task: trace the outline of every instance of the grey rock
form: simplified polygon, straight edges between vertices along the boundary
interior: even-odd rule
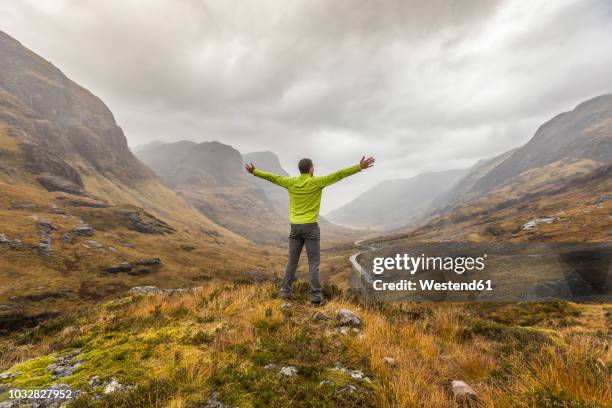
[[[127,387],[119,383],[116,379],[112,378],[108,381],[108,382],[104,384],[103,394],[108,394],[125,391]]]
[[[396,361],[394,358],[386,356],[387,357],[383,357],[383,362],[389,366],[393,367],[396,366]]]
[[[92,228],[89,224],[83,223],[79,223],[74,227],[73,232],[77,234],[77,235],[86,236],[90,236],[94,235],[95,231],[93,227]]]
[[[351,393],[351,394],[357,391],[357,387],[351,384],[347,384],[347,386],[341,390],[344,392]]]
[[[323,380],[318,384],[323,385],[334,385],[334,382],[330,380]]]
[[[82,187],[66,179],[56,175],[50,174],[44,174],[38,177],[37,176],[37,181],[48,191],[59,191],[77,195],[80,195],[82,192]]]
[[[21,249],[25,247],[25,245],[20,239],[16,238],[12,241],[11,248],[16,249]]]
[[[111,266],[104,268],[104,271],[110,273],[131,272],[134,268],[132,264],[128,262],[124,262],[117,265]]]
[[[202,286],[197,286],[199,287],[185,288],[176,288],[166,289],[165,288],[164,293],[171,295],[181,294],[186,293],[193,293],[203,288]]]
[[[362,372],[358,370],[354,370],[347,368],[343,367],[338,363],[336,363],[336,366],[331,370],[334,371],[338,371],[347,375],[356,380],[358,380],[366,382],[371,382],[370,378],[368,377]]]
[[[348,335],[350,332],[350,328],[345,326],[341,326],[336,329],[339,334],[344,335]]]
[[[131,295],[138,296],[143,296],[160,294],[164,291],[163,290],[155,286],[138,286],[130,289],[129,292]]]
[[[9,372],[1,373],[0,376],[0,381],[4,381],[6,380],[15,378],[19,376],[20,374],[19,370],[14,372]]]
[[[521,229],[526,230],[531,230],[537,227],[538,225],[543,224],[550,224],[559,219],[557,218],[538,218],[529,221],[521,226]]]
[[[81,349],[76,349],[68,353],[58,357],[55,362],[47,366],[47,370],[52,374],[54,379],[66,377],[71,376],[75,371],[78,368],[87,360],[83,359],[79,359],[75,360],[74,357],[81,353]]]
[[[297,370],[295,367],[291,366],[285,366],[281,368],[279,372],[279,375],[286,377],[293,377],[297,376]]]
[[[161,262],[160,258],[145,258],[147,259],[142,259],[135,263],[138,265],[147,266],[152,266],[161,265],[162,262]]]
[[[100,386],[103,382],[102,381],[98,375],[95,375],[90,378],[89,382],[88,382],[90,387],[93,388]]]
[[[205,403],[204,408],[234,408],[234,407],[224,404],[220,401],[218,399],[218,394],[217,392],[213,392],[211,396],[208,400],[206,404]]]
[[[182,246],[181,244],[181,249],[185,250],[186,251],[191,251],[195,250],[195,246],[191,244],[183,244]]]
[[[341,326],[346,326],[357,327],[361,326],[361,321],[360,317],[350,310],[342,308],[337,313],[336,318]]]
[[[474,400],[478,397],[472,387],[467,384],[463,381],[459,380],[453,380],[450,385],[452,393],[456,401],[461,402],[466,402],[470,400]]]
[[[66,214],[66,213],[63,209],[58,206],[54,204],[53,203],[50,209],[50,213],[51,212],[55,214]]]
[[[265,369],[274,369],[278,366],[276,364],[272,363],[265,365],[264,368]]]
[[[42,242],[38,245],[38,251],[39,255],[44,256],[49,256],[54,252],[50,243]]]
[[[0,245],[6,244],[10,244],[10,241],[5,234],[0,234]]]
[[[330,317],[319,311],[317,311],[313,314],[312,319],[315,321],[325,321],[330,320]]]
[[[64,233],[62,236],[61,241],[64,242],[71,242],[73,241],[73,237],[72,235],[68,233]]]
[[[13,210],[22,209],[35,209],[37,208],[37,204],[29,202],[11,202],[9,209]]]
[[[94,240],[86,240],[85,243],[89,246],[95,248],[100,248],[103,246],[98,241]]]

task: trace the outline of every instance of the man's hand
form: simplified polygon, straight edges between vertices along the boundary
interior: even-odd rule
[[[251,163],[249,164],[245,164],[245,168],[249,173],[253,174],[254,170],[255,170],[255,166]]]
[[[365,169],[372,167],[374,165],[375,159],[372,157],[370,157],[366,159],[365,156],[363,156],[359,164],[362,170]]]

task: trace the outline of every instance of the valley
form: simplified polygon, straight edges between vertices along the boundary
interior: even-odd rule
[[[308,284],[300,278],[290,301],[276,297],[286,260],[288,198],[285,190],[245,173],[242,164],[252,162],[265,170],[288,176],[274,151],[244,152],[219,141],[155,142],[130,150],[125,134],[103,101],[7,34],[0,32],[0,408],[14,408],[30,402],[9,400],[10,389],[51,387],[75,391],[75,400],[43,402],[49,407],[326,407],[607,407],[612,399],[611,305],[608,291],[586,299],[552,296],[546,303],[524,296],[515,301],[444,296],[435,299],[379,298],[364,293],[362,279],[373,257],[436,247],[445,251],[454,245],[499,252],[509,271],[514,265],[508,247],[521,248],[520,280],[504,274],[502,283],[515,293],[560,277],[531,256],[545,254],[557,244],[609,246],[612,230],[612,94],[593,98],[543,124],[526,144],[463,169],[424,173],[408,179],[386,180],[320,220],[322,232],[321,276],[326,304],[318,308],[308,305]],[[307,266],[303,256],[298,273],[304,278]],[[609,269],[602,279],[609,285]]]

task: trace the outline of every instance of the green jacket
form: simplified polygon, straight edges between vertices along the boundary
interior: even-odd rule
[[[256,169],[253,171],[253,175],[262,178],[287,189],[289,193],[290,203],[290,222],[293,224],[304,224],[317,222],[319,212],[322,193],[322,189],[362,170],[359,164],[358,164],[330,174],[326,176],[316,177],[309,174],[302,174],[297,177],[285,177],[269,173]]]

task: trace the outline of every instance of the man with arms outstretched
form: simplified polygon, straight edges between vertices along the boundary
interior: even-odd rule
[[[262,178],[287,189],[289,193],[290,203],[290,215],[291,231],[289,237],[289,256],[281,289],[279,294],[281,298],[289,299],[302,247],[305,246],[308,258],[309,268],[309,279],[311,290],[311,304],[320,306],[323,302],[319,277],[320,249],[320,232],[318,224],[318,218],[323,187],[324,188],[364,169],[372,167],[375,161],[372,157],[366,159],[364,155],[358,164],[321,177],[315,177],[313,162],[309,159],[303,159],[297,164],[301,174],[297,177],[285,177],[269,173],[256,169],[252,163],[245,165],[246,170],[255,176]]]

